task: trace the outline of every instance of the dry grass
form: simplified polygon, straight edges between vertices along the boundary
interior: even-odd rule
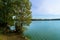
[[[19,35],[0,35],[0,40],[28,40],[26,37]]]

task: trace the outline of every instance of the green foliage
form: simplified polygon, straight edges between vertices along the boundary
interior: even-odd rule
[[[0,19],[4,21],[2,22],[6,22],[10,25],[13,25],[14,23],[14,21],[19,21],[16,23],[21,25],[18,27],[23,27],[24,25],[27,26],[31,23],[31,17],[32,19],[30,8],[31,10],[31,2],[28,0],[0,0]],[[14,16],[15,16],[15,19],[11,18]]]
[[[4,22],[8,22],[10,25],[12,21],[13,24],[13,20],[12,17],[14,14],[12,10],[14,10],[12,8],[12,4],[11,6],[12,2],[9,0],[0,0],[0,19],[4,21]]]
[[[31,10],[31,2],[28,0],[17,0],[12,4],[17,7],[14,7],[17,9],[14,9],[16,14],[17,15],[15,15],[17,20],[21,23],[23,24],[21,25],[25,25],[28,26],[31,22],[31,17],[32,19],[30,8]]]

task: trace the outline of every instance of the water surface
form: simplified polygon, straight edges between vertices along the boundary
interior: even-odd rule
[[[26,35],[30,36],[31,40],[60,40],[60,21],[32,21],[32,23],[31,23],[29,28],[26,32],[25,30],[25,35]]]

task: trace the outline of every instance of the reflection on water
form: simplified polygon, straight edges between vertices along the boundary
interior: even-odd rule
[[[60,40],[60,21],[32,21],[32,22],[28,30],[24,32],[26,34],[24,35],[30,36],[31,40]]]

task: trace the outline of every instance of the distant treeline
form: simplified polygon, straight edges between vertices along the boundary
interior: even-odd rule
[[[30,19],[33,21],[49,21],[60,20],[60,19]]]

